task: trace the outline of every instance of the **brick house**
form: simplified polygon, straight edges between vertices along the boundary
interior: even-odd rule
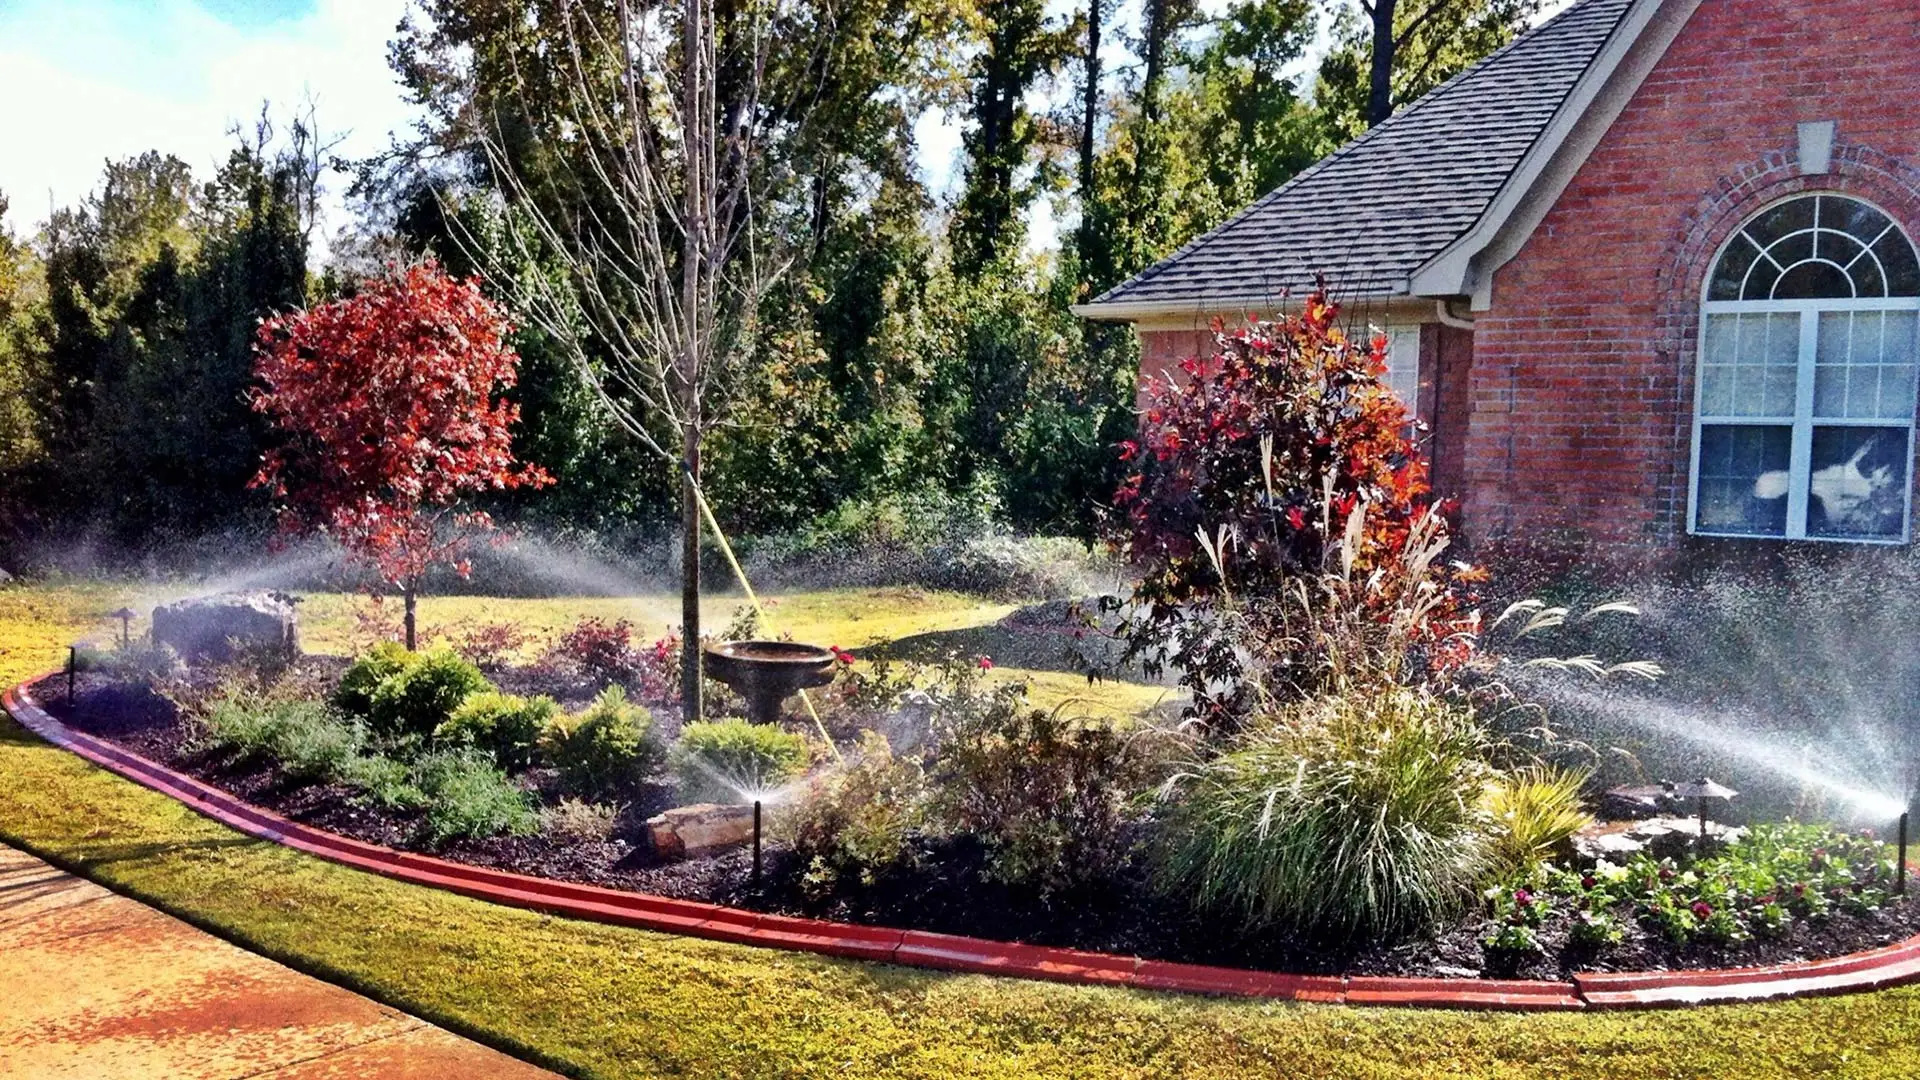
[[[1207,347],[1209,324],[1275,310],[1324,272],[1349,313],[1391,332],[1391,381],[1427,423],[1437,489],[1460,497],[1469,540],[1574,546],[1616,560],[1666,562],[1688,554],[1753,554],[1753,539],[1899,545],[1910,541],[1916,351],[1920,351],[1920,265],[1912,241],[1920,221],[1920,0],[1582,0],[1137,277],[1075,310],[1086,317],[1134,324],[1148,373]]]

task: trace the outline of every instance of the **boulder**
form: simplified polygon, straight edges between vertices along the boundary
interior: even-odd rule
[[[664,859],[699,858],[745,843],[751,839],[753,831],[753,808],[749,806],[701,803],[669,810],[647,820],[646,824],[655,854]]]
[[[166,645],[188,663],[232,659],[236,652],[269,654],[289,658],[299,654],[295,600],[285,593],[259,591],[221,594],[178,601],[158,607],[153,612],[151,635],[155,644]]]
[[[1700,832],[1699,818],[1661,817],[1630,822],[1603,822],[1573,837],[1577,864],[1590,865],[1601,858],[1618,865],[1643,851],[1656,859],[1679,858],[1698,851]],[[1717,846],[1740,839],[1744,835],[1745,829],[1708,821],[1707,830],[1710,845]]]

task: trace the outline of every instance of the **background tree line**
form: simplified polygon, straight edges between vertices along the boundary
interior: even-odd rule
[[[782,270],[729,334],[730,364],[705,462],[706,483],[724,525],[743,534],[865,528],[902,512],[1086,537],[1118,479],[1112,445],[1132,430],[1137,352],[1128,330],[1080,323],[1068,310],[1146,267],[1513,36],[1537,12],[1537,0],[1143,0],[1123,6],[1112,0],[857,0],[766,9],[726,0],[712,9],[720,32],[752,18],[772,36],[762,94],[726,107],[762,110],[754,168],[767,180],[747,231],[753,257]],[[354,164],[356,219],[322,268],[312,258],[318,186],[328,152],[310,116],[237,134],[229,159],[207,179],[159,151],[107,165],[96,191],[25,237],[0,232],[0,553],[83,537],[126,552],[267,523],[265,504],[245,487],[269,436],[244,404],[260,318],[346,292],[389,260],[431,253],[462,274],[482,260],[548,284],[565,278],[524,218],[495,196],[502,164],[480,150],[489,134],[555,214],[595,214],[590,198],[567,185],[569,124],[618,86],[568,74],[617,69],[593,56],[561,63],[564,18],[615,19],[607,0],[422,0],[389,47],[394,70],[425,118],[383,158]],[[601,415],[603,405],[546,327],[522,326],[519,454],[555,475],[552,488],[507,494],[494,509],[512,521],[611,532],[657,527],[675,514],[677,478]],[[916,123],[935,108],[961,121],[958,179],[946,196],[916,162]],[[1043,200],[1062,227],[1055,245],[1031,244],[1026,223]],[[671,4],[641,5],[641,16],[672,21]],[[734,71],[716,73],[723,103]]]

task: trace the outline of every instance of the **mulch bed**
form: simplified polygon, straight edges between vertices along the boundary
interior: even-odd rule
[[[1755,966],[1829,958],[1890,944],[1920,934],[1920,904],[1900,903],[1866,916],[1835,915],[1816,927],[1797,923],[1784,938],[1723,947],[1698,943],[1679,948],[1631,923],[1623,943],[1596,953],[1569,946],[1566,914],[1552,914],[1537,934],[1546,952],[1517,966],[1490,966],[1483,945],[1488,922],[1477,912],[1427,938],[1344,946],[1277,933],[1248,936],[1155,894],[1138,869],[1081,891],[1042,898],[984,880],[982,852],[966,840],[928,844],[922,869],[823,900],[810,899],[800,888],[804,868],[793,854],[768,843],[760,888],[751,884],[751,856],[745,849],[706,859],[663,863],[648,848],[643,822],[674,803],[669,786],[649,783],[629,792],[609,842],[558,841],[540,836],[461,841],[435,849],[415,842],[416,815],[362,802],[349,787],[293,782],[278,768],[202,748],[171,702],[142,686],[118,685],[101,675],[81,674],[75,707],[67,705],[64,675],[45,680],[36,689],[35,698],[62,722],[197,778],[287,818],[360,840],[476,865],[563,880],[776,913],[1207,964],[1313,974],[1559,979],[1577,971],[1644,971]],[[552,776],[535,769],[522,780],[546,805],[557,801]],[[554,692],[577,703],[590,695],[576,689],[518,686],[510,673],[496,680],[514,692]],[[316,656],[302,661],[317,680],[337,673],[343,662]]]

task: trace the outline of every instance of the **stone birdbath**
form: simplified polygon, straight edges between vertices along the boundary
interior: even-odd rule
[[[747,700],[749,722],[774,725],[780,718],[782,704],[789,696],[803,689],[827,685],[833,680],[836,654],[830,649],[800,643],[776,641],[740,641],[708,646],[704,651],[707,674],[738,692]]]

